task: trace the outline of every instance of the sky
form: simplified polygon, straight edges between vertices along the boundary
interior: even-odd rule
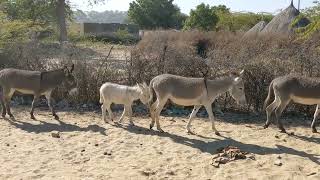
[[[221,4],[225,5],[233,11],[240,12],[238,11],[259,12],[266,12],[270,13],[275,14],[279,12],[279,10],[283,9],[289,6],[291,0],[174,0],[174,4],[178,5],[182,12],[189,15],[190,10],[194,8],[201,3],[211,4],[212,6]],[[101,12],[106,10],[110,10],[127,11],[129,8],[129,3],[134,0],[107,0],[103,3],[95,5],[89,5],[88,0],[70,0],[73,9],[79,9],[85,11],[96,11]],[[301,0],[301,9],[312,6],[314,0]],[[294,0],[295,7],[298,7],[298,0]]]

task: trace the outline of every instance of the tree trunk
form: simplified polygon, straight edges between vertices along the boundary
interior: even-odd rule
[[[65,0],[58,0],[57,3],[56,12],[57,10],[57,26],[59,34],[59,41],[61,42],[68,41],[67,36],[66,19],[65,4]]]

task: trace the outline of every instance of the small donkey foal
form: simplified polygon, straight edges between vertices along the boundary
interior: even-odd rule
[[[103,84],[100,89],[100,103],[102,104],[101,108],[102,110],[102,120],[104,120],[107,124],[108,122],[106,119],[106,110],[107,110],[110,118],[113,122],[113,116],[114,118],[112,111],[110,107],[112,103],[119,104],[123,104],[124,106],[124,110],[122,115],[119,120],[119,123],[121,123],[125,115],[129,115],[129,120],[131,125],[134,125],[132,119],[132,107],[131,107],[134,100],[136,100],[140,99],[142,103],[146,104],[148,101],[150,96],[149,89],[148,85],[145,83],[141,84],[137,84],[137,85],[132,87],[123,85],[116,84],[108,82],[104,84]]]

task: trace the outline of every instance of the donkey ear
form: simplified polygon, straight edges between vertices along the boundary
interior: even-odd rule
[[[74,69],[74,63],[73,65],[72,63],[71,68],[69,72],[72,73]]]
[[[148,87],[147,83],[144,81],[143,84],[144,87]]]
[[[245,72],[244,68],[240,73],[240,75],[239,73],[240,77],[243,77]]]
[[[234,77],[234,83],[237,84],[240,82],[241,78],[240,77],[236,77],[235,79]]]

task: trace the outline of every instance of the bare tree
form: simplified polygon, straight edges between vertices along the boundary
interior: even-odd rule
[[[67,35],[66,20],[66,12],[65,8],[66,4],[65,0],[57,0],[56,12],[57,14],[57,24],[59,35],[59,41],[62,42],[68,41]]]

